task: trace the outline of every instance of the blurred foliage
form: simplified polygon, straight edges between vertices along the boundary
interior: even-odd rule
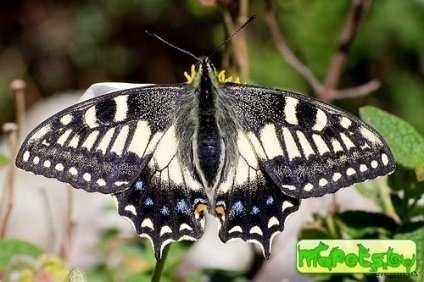
[[[85,273],[82,269],[78,268],[73,268],[75,269],[72,269],[66,278],[65,282],[87,282],[87,279]]]
[[[11,79],[22,78],[27,82],[27,102],[29,106],[42,99],[70,89],[85,89],[93,83],[105,81],[171,83],[184,81],[183,72],[188,70],[194,59],[175,50],[144,33],[147,28],[170,42],[196,55],[209,54],[226,38],[221,9],[215,6],[208,7],[195,0],[127,0],[57,1],[34,0],[30,1],[0,1],[0,124],[15,119],[14,97],[9,89]],[[313,224],[303,229],[302,238],[339,238],[343,232],[354,238],[415,238],[416,242],[423,239],[423,205],[419,201],[422,197],[423,182],[419,182],[424,160],[422,146],[424,123],[422,112],[424,108],[424,0],[374,0],[360,25],[352,46],[339,84],[340,88],[353,87],[378,78],[383,86],[376,92],[364,97],[337,101],[336,104],[354,113],[363,105],[372,105],[395,114],[398,118],[370,108],[363,110],[362,117],[382,132],[393,149],[398,162],[398,169],[389,179],[389,187],[380,181],[369,182],[376,192],[371,198],[382,205],[383,213],[344,212],[322,217],[317,215]],[[281,30],[293,51],[320,80],[324,80],[332,56],[335,52],[351,1],[309,0],[273,0],[272,4]],[[264,21],[265,1],[250,1],[249,14],[257,14],[257,20],[246,28],[250,70],[249,83],[281,88],[312,95],[312,90],[303,78],[288,65],[278,52]],[[120,241],[117,230],[105,230],[99,244],[103,254],[102,263],[86,271],[88,281],[139,281],[150,277],[155,261],[148,241]],[[53,272],[63,276],[66,268],[61,261],[41,253],[37,246],[24,248],[23,254],[35,263],[22,268],[18,265],[18,273],[36,277],[45,270],[41,267],[53,261]],[[174,270],[190,244],[173,244],[162,281],[179,281]],[[207,270],[184,278],[190,281],[198,281],[205,275],[215,281],[243,281],[242,274],[215,270]],[[10,252],[10,257],[0,257],[0,262],[9,265],[12,254],[21,254],[20,247]],[[237,14],[237,1],[228,0],[228,9],[233,16]],[[351,281],[374,281],[367,277],[347,277]],[[75,270],[75,281],[84,281],[83,274]],[[340,281],[340,277],[328,276],[320,281]],[[221,55],[215,54],[212,61],[219,62]],[[6,247],[21,244],[8,241]],[[0,156],[0,164],[6,162],[6,157]],[[422,242],[420,252],[424,254]]]
[[[90,269],[86,271],[87,280],[91,282],[120,281],[149,281],[152,276],[156,263],[150,241],[146,239],[135,238],[130,240],[122,240],[119,230],[113,229],[105,229],[99,242],[102,255],[101,262]],[[178,271],[184,256],[193,243],[188,241],[174,242],[167,257],[164,269],[160,281],[200,281],[202,277],[208,277],[209,281],[225,281],[229,282],[233,281],[244,282],[249,280],[243,278],[243,273],[235,271],[229,271],[213,269],[208,269],[181,275]]]
[[[5,156],[6,155],[0,154],[0,167],[1,167],[9,163],[9,159]]]
[[[16,239],[5,239],[0,241],[0,279],[5,279],[4,281],[34,282],[57,281],[64,281],[69,272],[62,260],[56,256],[51,254],[45,254],[41,248],[30,243]]]

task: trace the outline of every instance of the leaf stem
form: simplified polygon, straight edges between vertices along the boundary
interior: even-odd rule
[[[386,214],[394,219],[399,222],[399,218],[397,215],[394,207],[390,197],[390,190],[384,182],[380,179],[377,180],[377,185],[382,201],[383,208]]]
[[[155,267],[151,280],[151,282],[159,282],[162,274],[165,263],[166,260],[169,252],[170,246],[172,244],[169,244],[165,246],[162,252],[162,256],[156,263]]]

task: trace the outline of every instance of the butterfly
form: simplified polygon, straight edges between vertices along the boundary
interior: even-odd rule
[[[138,235],[151,241],[156,258],[160,260],[164,246],[174,241],[198,239],[203,235],[206,211],[218,218],[220,240],[226,242],[239,239],[259,244],[266,259],[270,256],[272,238],[283,230],[289,215],[297,211],[302,199],[322,196],[353,184],[391,173],[395,168],[393,156],[384,139],[372,128],[350,113],[306,96],[286,91],[232,82],[216,70],[208,57],[199,58],[186,83],[131,88],[112,92],[74,105],[52,116],[35,128],[24,141],[17,156],[16,165],[22,169],[71,184],[74,188],[113,195],[120,215],[132,223]]]

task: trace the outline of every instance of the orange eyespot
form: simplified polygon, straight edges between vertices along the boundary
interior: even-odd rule
[[[221,216],[225,216],[225,211],[223,207],[221,206],[217,206],[219,207],[216,207],[215,211],[217,215]]]
[[[197,205],[195,209],[195,214],[202,215],[203,215],[204,211],[207,209],[207,205],[205,204],[200,203],[200,204]]]

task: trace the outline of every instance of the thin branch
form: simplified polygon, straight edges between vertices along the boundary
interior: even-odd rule
[[[245,33],[242,29],[232,40],[232,54],[237,64],[241,81],[246,81],[249,74],[248,54],[247,49],[246,38]],[[236,21],[238,27],[245,23],[249,19],[248,12],[248,0],[241,0],[239,4],[239,14]],[[235,26],[230,14],[228,10],[224,8],[223,18],[226,29],[228,34],[232,34],[235,30]]]
[[[329,96],[332,100],[337,99],[354,98],[368,95],[373,92],[379,89],[381,85],[380,81],[376,79],[374,79],[364,84],[351,88],[344,89],[340,90],[333,90],[329,92]]]
[[[4,203],[5,207],[5,214],[3,219],[0,225],[0,238],[4,238],[6,234],[11,214],[13,209],[16,180],[16,168],[14,164],[14,160],[16,155],[17,147],[17,125],[14,123],[5,123],[2,128],[4,133],[7,135],[7,139],[10,153],[10,157],[12,161],[9,164],[9,170],[7,176],[7,190],[6,190]]]
[[[68,259],[73,230],[74,224],[74,223],[72,219],[73,210],[74,196],[74,189],[69,185],[67,185],[67,209],[65,217],[64,231],[64,235],[62,241],[60,249],[60,257],[64,259],[65,261]]]
[[[324,84],[324,90],[320,94],[320,98],[324,101],[330,101],[336,98],[335,96],[330,94],[337,86],[341,76],[347,57],[347,55],[358,29],[359,23],[365,11],[370,7],[371,1],[369,0],[353,0],[342,32],[339,41],[339,45],[336,52],[333,56],[331,60],[330,66],[329,66]]]
[[[7,123],[3,125],[3,130],[7,135],[7,137],[10,155],[10,166],[9,171],[7,176],[8,180],[7,189],[4,196],[1,201],[1,206],[5,208],[5,214],[0,224],[0,238],[4,237],[7,231],[7,228],[13,207],[14,194],[16,181],[16,168],[14,164],[15,156],[16,158],[18,140],[22,129],[25,118],[25,81],[18,79],[11,81],[10,86],[11,90],[13,91],[16,99],[17,115],[17,120],[18,124],[12,123]]]
[[[380,87],[380,82],[377,80],[373,80],[357,87],[339,90],[336,89],[338,83],[346,60],[348,50],[350,49],[351,43],[357,31],[359,22],[365,10],[370,6],[371,0],[352,0],[352,5],[346,20],[345,26],[341,34],[339,47],[333,56],[328,70],[325,85],[320,82],[309,68],[298,59],[286,42],[284,37],[280,31],[270,4],[265,14],[265,18],[272,37],[280,53],[297,72],[302,75],[313,89],[317,97],[321,100],[329,103],[337,99],[352,98],[367,95]]]
[[[25,106],[25,91],[26,85],[25,81],[24,81],[20,79],[14,79],[10,84],[10,88],[14,91],[16,102],[16,111],[17,113],[16,120],[18,127],[18,138],[22,136],[22,131],[24,127],[25,115],[26,115]]]
[[[46,226],[46,230],[48,230],[47,234],[48,234],[47,240],[50,244],[50,249],[54,249],[56,252],[57,248],[57,238],[58,238],[56,229],[55,228],[55,222],[53,214],[52,205],[50,201],[49,200],[48,193],[47,193],[45,188],[43,186],[40,190],[40,193],[42,201],[42,206],[46,209],[44,209],[46,216],[47,221]]]
[[[379,196],[381,197],[383,210],[385,213],[387,215],[394,219],[396,222],[400,223],[401,221],[394,208],[392,200],[390,196],[390,189],[382,178],[378,178],[380,179],[376,179],[377,187],[378,188]]]
[[[315,93],[320,93],[323,88],[319,81],[310,70],[310,69],[299,60],[291,50],[280,31],[273,12],[270,9],[265,12],[265,19],[267,23],[273,39],[278,49],[282,55],[293,68],[306,79],[313,89]]]

